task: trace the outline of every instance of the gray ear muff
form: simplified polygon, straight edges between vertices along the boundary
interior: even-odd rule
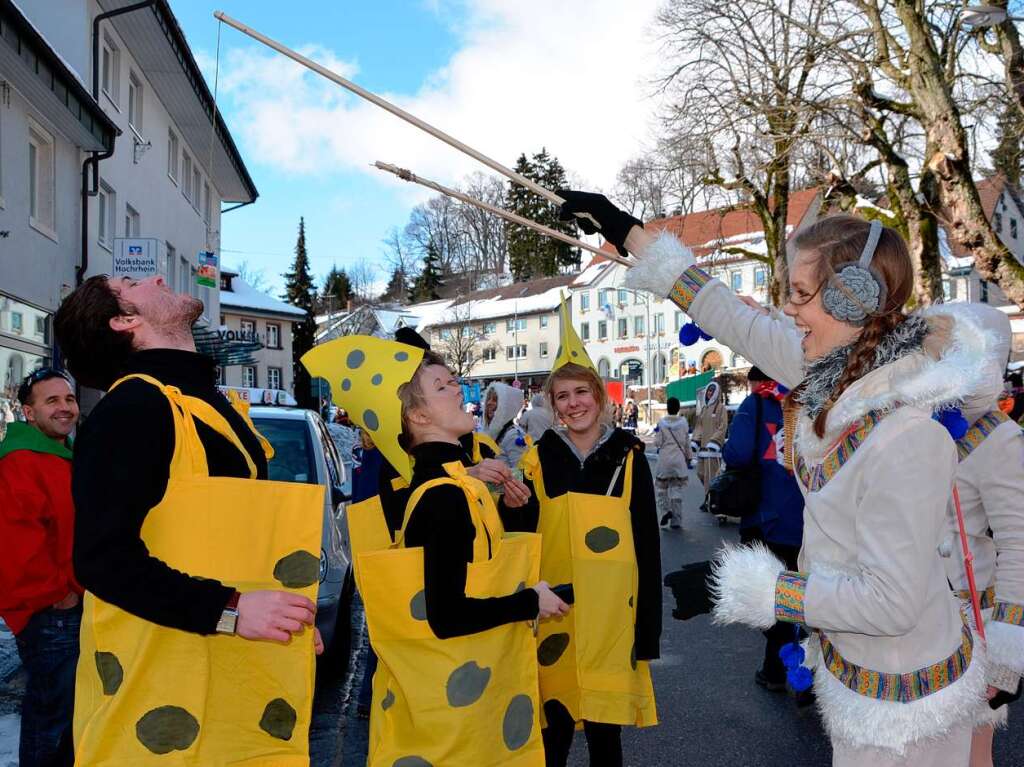
[[[869,316],[879,310],[885,299],[885,285],[879,274],[870,267],[882,230],[882,224],[876,220],[871,223],[868,239],[859,260],[838,265],[835,270],[835,277],[822,290],[822,300],[825,311],[838,320],[856,325],[864,324]]]

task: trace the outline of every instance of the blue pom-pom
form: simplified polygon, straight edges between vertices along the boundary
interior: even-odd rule
[[[690,346],[696,343],[700,340],[700,330],[697,325],[691,322],[684,325],[679,332],[679,341],[684,346]]]
[[[699,330],[699,335],[701,340],[708,341],[712,340],[712,336],[708,334],[700,328]]]
[[[968,430],[969,425],[959,409],[955,408],[947,408],[935,412],[932,417],[945,427],[954,440],[961,440]]]
[[[799,668],[803,662],[806,656],[804,648],[799,644],[795,642],[791,642],[782,646],[779,651],[779,657],[783,664],[788,669],[792,669]]]
[[[787,671],[787,681],[791,689],[795,692],[804,692],[812,686],[813,682],[813,673],[809,668],[802,666]]]
[[[520,447],[522,447],[526,445],[526,441],[524,437],[522,435],[518,435],[515,441],[515,444]]]

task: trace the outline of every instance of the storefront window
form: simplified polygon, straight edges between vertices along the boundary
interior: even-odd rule
[[[7,424],[16,420],[24,420],[17,397],[17,391],[25,377],[37,369],[51,364],[50,335],[51,315],[45,311],[0,294],[0,441],[5,437]]]

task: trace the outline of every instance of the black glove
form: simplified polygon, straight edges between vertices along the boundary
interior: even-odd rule
[[[1017,690],[1014,694],[1000,689],[993,698],[988,701],[989,705],[992,710],[996,710],[1000,707],[1014,702],[1020,698],[1024,689],[1024,680],[1018,684]]]
[[[679,570],[665,576],[664,585],[671,589],[676,600],[676,607],[671,615],[678,620],[687,620],[698,615],[710,613],[713,606],[708,578],[711,574],[711,562],[705,561],[685,565]]]
[[[604,238],[615,247],[623,257],[629,256],[624,246],[626,237],[633,226],[643,227],[642,221],[619,209],[604,196],[600,194],[568,190],[559,190],[555,193],[565,200],[560,209],[559,219],[563,221],[575,220],[578,226],[587,234],[601,233]]]

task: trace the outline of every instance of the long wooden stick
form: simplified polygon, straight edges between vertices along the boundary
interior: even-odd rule
[[[615,253],[603,250],[556,230],[456,190],[417,175],[406,169],[400,168],[392,164],[377,161],[373,165],[381,170],[391,173],[406,181],[416,183],[484,210],[519,225],[526,227],[573,246],[581,248],[628,267],[633,266],[631,262]]]
[[[271,39],[220,11],[215,11],[214,16],[218,19],[352,92],[378,106],[486,165],[495,171],[538,194],[556,205],[561,205],[564,201],[561,197],[526,177],[519,174],[406,111],[304,56]]]

